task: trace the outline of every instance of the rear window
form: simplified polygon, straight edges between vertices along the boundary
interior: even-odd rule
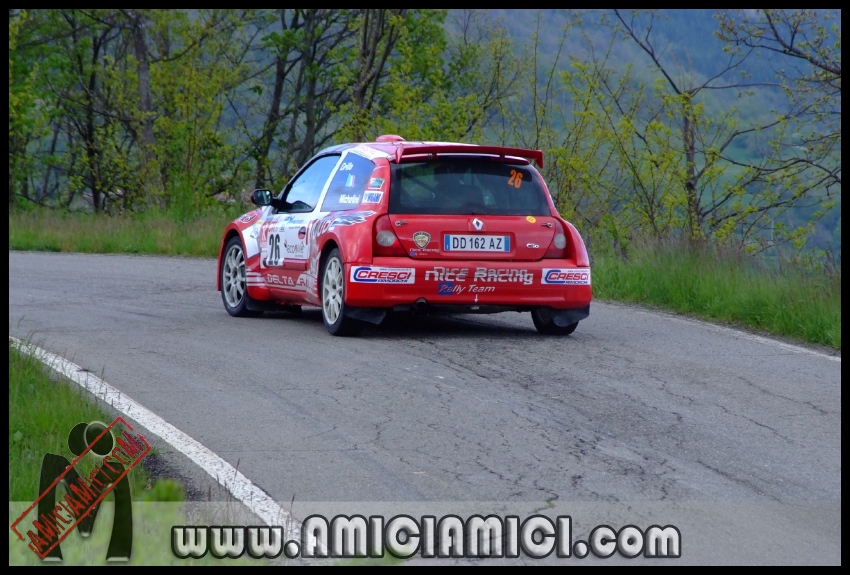
[[[399,214],[478,215],[523,215],[546,216],[550,215],[549,205],[537,173],[529,165],[508,163],[486,159],[454,158],[442,158],[437,161],[404,163],[392,165],[389,212]]]

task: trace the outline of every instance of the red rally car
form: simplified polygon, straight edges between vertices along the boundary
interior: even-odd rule
[[[388,134],[373,142],[345,144],[325,149],[313,157],[275,197],[270,190],[254,190],[250,200],[259,207],[230,223],[224,232],[219,258],[217,285],[227,312],[233,316],[257,316],[265,311],[320,306],[325,326],[332,335],[355,335],[368,323],[380,324],[388,311],[463,313],[530,312],[539,333],[567,336],[588,316],[592,296],[589,259],[578,230],[558,214],[543,178],[530,162],[542,167],[544,154],[538,150],[433,142],[409,142]]]

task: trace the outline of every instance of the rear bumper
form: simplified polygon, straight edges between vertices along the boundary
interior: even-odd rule
[[[355,307],[382,308],[427,308],[434,311],[470,311],[482,313],[513,310],[521,311],[543,306],[555,309],[584,309],[591,303],[592,292],[589,268],[578,268],[573,260],[546,260],[535,262],[502,262],[469,260],[433,261],[386,257],[375,258],[372,264],[346,264],[346,305]]]

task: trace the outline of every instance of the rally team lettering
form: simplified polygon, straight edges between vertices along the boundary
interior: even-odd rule
[[[472,282],[477,283],[521,283],[525,285],[532,285],[534,281],[534,272],[526,269],[509,269],[477,267],[471,277]],[[470,279],[470,268],[450,268],[438,266],[425,272],[425,280],[442,282],[449,281],[464,282]]]

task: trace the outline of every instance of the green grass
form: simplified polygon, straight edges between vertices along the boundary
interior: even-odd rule
[[[201,216],[189,222],[178,221],[166,215],[152,215],[128,217],[114,217],[90,214],[63,214],[58,212],[37,210],[25,212],[10,213],[9,249],[61,252],[148,254],[197,256],[217,256],[224,228],[237,214],[228,214]]]
[[[80,387],[73,387],[51,372],[38,360],[22,353],[13,347],[10,339],[9,362],[9,446],[10,453],[9,476],[9,501],[33,501],[38,497],[39,477],[42,459],[47,452],[65,456],[71,461],[74,457],[68,446],[68,433],[77,423],[99,421],[109,424],[114,419],[95,403],[93,397]],[[142,499],[144,494],[152,489],[152,479],[140,464],[129,473],[131,492],[136,499]],[[159,487],[157,493],[168,491],[172,497],[175,489],[182,489],[179,484]],[[81,461],[79,465],[85,466],[87,461]]]
[[[594,255],[592,278],[595,298],[650,305],[686,314],[841,349],[841,284],[840,271],[836,272],[786,265],[780,273],[755,264],[752,259],[730,251],[690,250],[678,245],[630,248],[627,259],[616,254]]]

